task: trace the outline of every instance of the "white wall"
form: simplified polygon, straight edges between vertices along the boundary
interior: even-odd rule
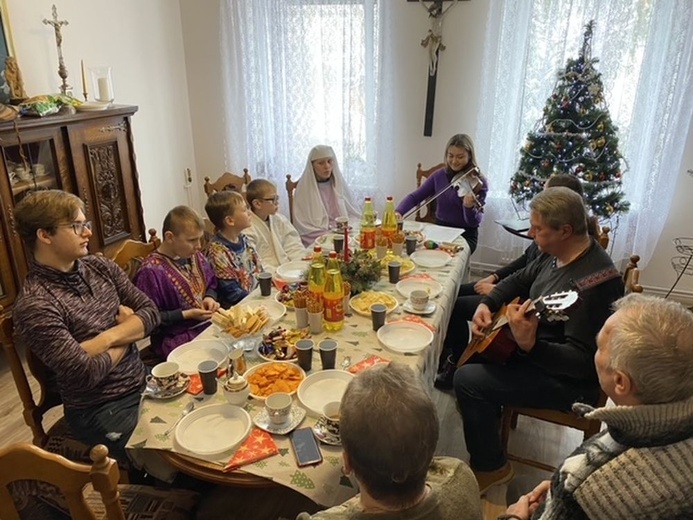
[[[174,206],[188,202],[183,173],[186,167],[194,168],[194,156],[179,4],[168,0],[93,0],[87,1],[63,0],[57,4],[59,20],[68,20],[69,25],[63,27],[63,55],[69,74],[68,83],[75,87],[75,96],[81,96],[80,59],[88,66],[108,65],[112,67],[116,103],[140,106],[133,119],[133,131],[146,225],[160,230],[165,213]],[[13,37],[15,53],[22,71],[26,90],[29,96],[57,92],[60,82],[57,72],[57,53],[53,28],[42,23],[43,18],[51,18],[51,7],[55,0],[6,0]]]

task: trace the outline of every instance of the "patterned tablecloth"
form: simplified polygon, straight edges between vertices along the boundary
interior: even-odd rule
[[[457,242],[466,246],[445,266],[438,269],[418,268],[408,276],[429,276],[444,286],[441,294],[433,300],[438,305],[433,315],[422,318],[434,331],[434,339],[431,345],[419,352],[402,354],[389,350],[380,343],[372,329],[370,317],[361,316],[354,313],[346,318],[343,329],[338,332],[326,332],[312,336],[316,345],[323,339],[331,338],[338,342],[337,368],[347,355],[354,365],[373,355],[408,364],[418,372],[430,388],[434,379],[445,333],[459,285],[468,275],[468,252],[465,241],[459,237]],[[245,466],[238,470],[269,479],[302,493],[317,503],[328,507],[341,503],[358,492],[341,472],[342,465],[341,448],[320,444],[324,462],[316,466],[297,468],[288,436],[272,435],[280,453],[271,457]],[[194,456],[219,464],[220,473],[233,456],[234,449],[215,457],[201,457],[187,452],[174,442],[174,434],[167,436],[162,435],[180,415],[181,411],[191,399],[196,400],[196,408],[212,402],[226,402],[220,386],[216,396],[193,396],[187,393],[176,398],[165,400],[143,399],[139,422],[128,444],[133,459],[152,474],[164,480],[171,480],[175,471],[150,449],[167,450]],[[400,307],[405,300],[387,280],[387,269],[384,276],[372,289],[386,292],[396,297],[400,306],[388,316],[387,322],[403,319],[409,315]],[[262,408],[265,403],[250,399],[244,408],[253,418]],[[276,324],[289,328],[295,326],[294,312],[289,311]],[[260,303],[265,299],[256,290],[246,298],[245,302]],[[299,427],[313,426],[318,418],[308,414]],[[317,348],[315,347],[312,373],[320,369],[321,364]],[[245,353],[250,366],[263,361],[256,354]],[[208,328],[202,336],[213,334]]]

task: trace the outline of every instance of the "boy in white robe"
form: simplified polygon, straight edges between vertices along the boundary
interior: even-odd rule
[[[324,145],[319,145],[311,149],[304,171],[294,192],[294,224],[305,246],[312,244],[316,239],[335,227],[335,219],[340,216],[358,219],[361,215],[353,202],[348,188],[342,176],[332,147]]]
[[[246,197],[251,210],[251,226],[244,231],[254,244],[263,266],[268,272],[274,272],[278,266],[288,262],[301,260],[307,253],[301,242],[298,232],[286,217],[278,212],[279,202],[276,186],[270,181],[263,179],[255,179],[248,184],[246,191]]]

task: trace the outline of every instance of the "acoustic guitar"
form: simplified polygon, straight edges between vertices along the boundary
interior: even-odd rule
[[[474,336],[457,363],[459,368],[475,354],[483,353],[485,358],[493,362],[502,364],[515,353],[517,346],[508,326],[507,309],[506,303],[495,314],[490,325],[484,332],[483,336]],[[540,297],[534,300],[527,311],[528,314],[534,312],[538,318],[544,317],[547,321],[567,321],[569,318],[566,312],[577,304],[579,300],[577,292],[571,290]],[[511,304],[519,303],[519,297],[512,300]]]

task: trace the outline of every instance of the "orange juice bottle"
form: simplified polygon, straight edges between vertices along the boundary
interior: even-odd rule
[[[371,250],[375,248],[375,226],[377,214],[374,208],[370,197],[365,197],[365,200],[361,219],[360,240],[360,248],[366,250]]]
[[[394,203],[392,196],[387,196],[381,227],[383,236],[387,239],[388,247],[391,247],[392,236],[397,232],[397,222]]]
[[[332,251],[327,264],[326,278],[323,295],[324,299],[324,326],[327,331],[338,331],[343,327],[344,319],[344,290],[340,267],[340,263],[336,253]]]

